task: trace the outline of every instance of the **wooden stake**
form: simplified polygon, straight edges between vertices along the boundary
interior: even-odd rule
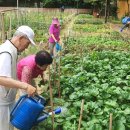
[[[58,82],[58,92],[59,98],[61,98],[60,85],[60,62],[61,58],[60,60],[61,54],[61,52],[59,52],[59,59],[58,72],[58,79],[59,77]]]
[[[110,114],[109,125],[109,130],[112,130],[112,113]]]
[[[5,32],[4,19],[4,12],[1,12],[1,17],[2,29],[2,42],[6,41],[5,40]]]
[[[12,34],[11,36],[12,32],[12,19],[10,15],[9,19],[10,23],[9,24],[9,38],[11,38]]]
[[[50,97],[51,108],[52,114],[52,124],[53,130],[54,130],[54,118],[53,107],[54,109],[53,102],[53,96],[52,92],[53,94],[52,89],[51,82],[51,78],[50,65],[49,68],[49,83]]]
[[[83,110],[84,106],[84,99],[82,99],[81,108],[80,112],[80,116],[79,121],[78,130],[80,130],[81,123],[82,119]]]
[[[52,64],[54,69],[53,76],[54,87],[55,85],[56,87],[56,60],[55,56],[57,56],[55,52],[54,55],[53,64]]]

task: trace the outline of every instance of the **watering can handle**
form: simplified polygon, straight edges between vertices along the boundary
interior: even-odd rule
[[[44,106],[45,102],[45,98],[39,95],[35,94],[34,98],[35,97],[39,98],[38,99],[32,98],[37,102],[39,102],[40,101]]]
[[[18,101],[15,105],[11,112],[10,117],[12,118],[14,112],[21,101],[28,96],[27,94],[22,96],[21,96]]]
[[[35,94],[34,98],[35,97],[37,97],[39,99],[44,99],[45,100],[42,96]]]

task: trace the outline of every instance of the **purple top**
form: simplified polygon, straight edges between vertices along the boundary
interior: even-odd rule
[[[51,24],[49,30],[49,34],[53,34],[57,41],[61,40],[60,39],[59,37],[60,35],[60,26],[57,27],[57,28],[53,25],[55,24]],[[49,39],[50,44],[51,43],[55,43],[54,39],[50,36]]]
[[[20,60],[17,64],[17,78],[21,81],[29,83],[31,79],[38,77],[39,75],[43,76],[43,70],[42,70],[39,68],[37,66],[35,62],[35,55],[31,55],[29,56],[28,56]],[[26,68],[26,69],[23,68],[27,67]],[[24,75],[21,74],[23,73]],[[22,72],[24,71],[24,73]]]

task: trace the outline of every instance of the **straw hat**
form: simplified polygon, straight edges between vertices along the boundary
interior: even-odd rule
[[[53,24],[61,25],[60,24],[58,18],[53,18],[52,23]]]

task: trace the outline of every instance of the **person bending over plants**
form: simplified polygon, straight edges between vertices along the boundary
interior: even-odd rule
[[[129,27],[130,23],[130,17],[128,16],[127,16],[123,18],[122,21],[123,26],[121,27],[120,32],[121,32],[127,27]]]
[[[17,77],[20,81],[25,82],[30,84],[34,84],[32,85],[35,86],[35,82],[34,79],[38,77],[40,75],[42,79],[42,83],[44,84],[45,80],[44,82],[44,78],[43,74],[45,70],[46,72],[47,67],[51,64],[52,64],[53,59],[52,58],[50,54],[46,51],[44,50],[42,50],[36,53],[38,54],[35,55],[31,55],[24,58],[20,60],[17,64]],[[20,90],[20,95],[26,94],[24,90]]]

